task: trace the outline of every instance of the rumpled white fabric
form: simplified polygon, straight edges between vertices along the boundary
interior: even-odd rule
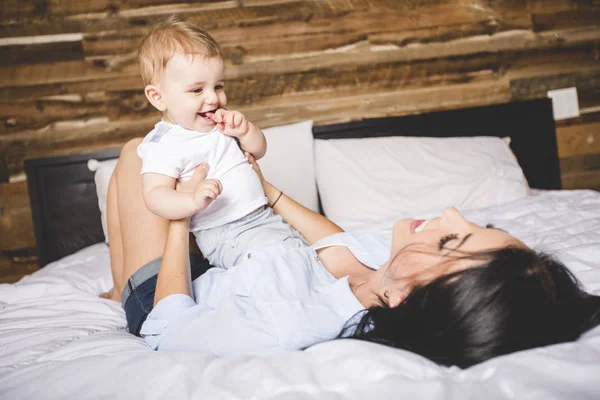
[[[153,352],[142,340],[126,333],[124,314],[119,304],[96,297],[99,292],[109,289],[111,280],[107,247],[102,243],[87,248],[50,265],[15,284],[0,284],[0,399],[155,399],[178,398],[227,399],[354,399],[386,398],[401,399],[594,399],[600,398],[600,328],[595,328],[577,341],[502,356],[465,370],[440,367],[418,355],[376,344],[350,340],[338,340],[320,344],[302,352],[282,353],[265,357],[217,357],[198,353],[176,352]],[[498,207],[467,213],[468,217],[482,223],[490,222],[509,231],[529,244],[555,254],[571,268],[589,291],[600,294],[600,193],[589,191],[565,191],[561,192],[538,192],[533,196]],[[371,223],[348,221],[346,227],[361,230],[374,228],[387,233],[394,222],[390,220]]]

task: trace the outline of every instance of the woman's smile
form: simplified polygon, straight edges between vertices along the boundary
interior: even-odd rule
[[[424,220],[416,220],[412,222],[410,226],[410,233],[412,234],[416,233],[418,228],[423,225],[426,221]]]

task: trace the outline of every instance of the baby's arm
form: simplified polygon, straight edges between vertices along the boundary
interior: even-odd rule
[[[198,182],[194,191],[188,192],[175,191],[175,186],[176,180],[170,176],[154,173],[145,173],[143,176],[143,195],[146,205],[150,211],[157,215],[170,220],[176,220],[189,217],[196,212],[204,209],[221,194],[222,188],[221,183],[215,179],[204,179]],[[203,168],[197,168],[196,171],[200,171]],[[208,169],[208,165],[204,168]]]
[[[251,153],[255,159],[260,159],[265,155],[267,147],[266,139],[262,131],[251,122],[247,120],[243,114],[237,111],[218,109],[213,116],[213,120],[217,123],[217,127],[224,135],[237,137],[240,143],[242,150]]]

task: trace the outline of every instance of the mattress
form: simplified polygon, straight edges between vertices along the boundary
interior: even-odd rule
[[[111,282],[108,248],[101,242],[55,262],[14,284],[0,284],[0,399],[84,399],[93,398],[154,399],[177,398],[230,399],[366,399],[370,398],[419,399],[556,399],[561,398],[600,399],[600,327],[591,330],[576,341],[529,350],[498,357],[465,370],[454,367],[441,367],[416,354],[371,343],[348,339],[326,342],[301,351],[262,356],[217,357],[207,354],[184,352],[153,352],[141,339],[127,333],[124,313],[119,304],[99,298],[97,294],[110,288]],[[490,223],[509,232],[533,247],[555,255],[569,266],[588,291],[600,295],[600,193],[592,191],[536,191],[532,196],[504,205],[465,213],[468,218],[479,223]],[[377,230],[389,236],[395,217],[379,221],[338,221],[346,230]]]

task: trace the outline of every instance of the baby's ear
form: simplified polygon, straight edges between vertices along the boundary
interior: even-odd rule
[[[149,101],[154,107],[160,111],[165,111],[166,107],[162,99],[162,96],[160,90],[157,86],[153,85],[147,85],[144,91],[146,96]]]

